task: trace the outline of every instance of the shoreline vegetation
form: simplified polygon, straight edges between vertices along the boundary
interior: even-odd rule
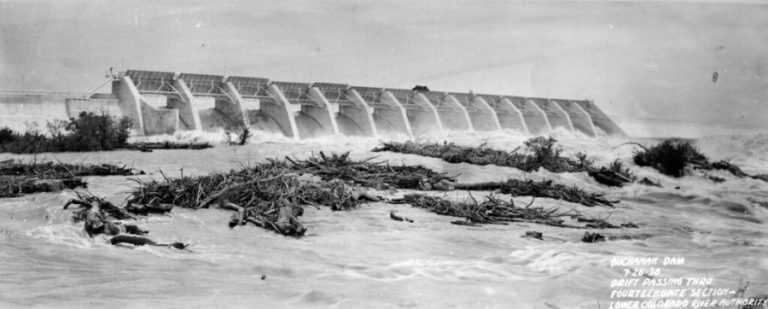
[[[124,166],[119,166],[108,164],[75,164],[33,161],[28,163],[12,160],[0,161],[0,198],[15,197],[40,192],[56,192],[66,189],[74,189],[80,187],[87,187],[87,183],[82,177],[89,176],[127,176],[144,174],[145,172]]]
[[[67,120],[57,120],[48,122],[46,126],[47,133],[36,129],[22,133],[16,132],[7,127],[0,128],[0,153],[30,154],[48,152],[74,152],[97,151],[110,151],[122,149],[128,149],[149,152],[155,149],[188,149],[199,150],[213,147],[209,142],[194,142],[190,143],[178,142],[148,143],[127,143],[133,121],[126,117],[118,118],[107,115],[99,115],[89,112],[81,112],[78,117]]]

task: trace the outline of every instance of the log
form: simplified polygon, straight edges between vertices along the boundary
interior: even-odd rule
[[[406,222],[413,223],[414,221],[406,217],[404,217],[396,215],[396,211],[395,210],[391,210],[390,213],[390,217],[392,220],[399,221],[403,222],[402,221]]]

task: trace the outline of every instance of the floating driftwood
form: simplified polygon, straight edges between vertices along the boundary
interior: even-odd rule
[[[582,238],[582,242],[592,243],[601,242],[605,241],[605,236],[602,235],[598,233],[594,233],[586,232]]]
[[[485,191],[498,190],[502,193],[514,196],[528,196],[558,199],[580,204],[590,207],[599,205],[612,206],[619,201],[609,200],[604,198],[602,193],[593,193],[587,192],[575,186],[568,186],[561,184],[556,184],[551,180],[545,180],[539,181],[510,179],[503,182],[463,183],[457,183],[453,184],[454,188],[458,190],[481,190]]]
[[[512,200],[506,201],[492,195],[487,196],[481,201],[474,199],[457,202],[440,197],[423,194],[407,194],[401,198],[390,201],[396,204],[410,204],[414,207],[423,208],[431,212],[442,215],[460,217],[465,218],[465,223],[461,221],[455,221],[451,223],[462,225],[493,224],[505,224],[509,222],[524,222],[571,228],[585,228],[577,225],[566,224],[563,217],[584,218],[591,222],[597,222],[601,219],[586,218],[576,213],[562,212],[555,208],[549,209],[528,205],[524,207],[517,207]],[[617,228],[622,226],[606,225],[606,228]]]
[[[496,150],[488,148],[483,145],[476,147],[459,146],[452,143],[436,144],[407,142],[403,143],[391,142],[385,143],[380,147],[373,149],[374,152],[387,151],[439,158],[450,163],[467,163],[479,165],[486,165],[491,164],[501,166],[513,167],[530,173],[541,168],[557,173],[566,172],[587,172],[599,182],[611,186],[621,186],[634,180],[634,175],[617,160],[607,167],[595,167],[592,160],[587,159],[586,155],[582,153],[577,154],[575,158],[562,157],[560,148],[556,143],[556,139],[552,138],[535,137],[526,141],[525,145],[529,153],[519,153],[517,148],[511,152]]]
[[[79,187],[85,187],[87,184],[81,177],[72,177],[64,179],[39,179],[30,177],[8,176],[0,175],[0,198],[18,197],[27,194],[43,192],[58,192],[67,189],[73,189]]]
[[[590,207],[599,205],[612,206],[620,201],[614,200],[609,200],[603,197],[603,193],[593,193],[587,192],[575,186],[568,186],[561,184],[556,184],[549,180],[536,181],[530,180],[523,180],[509,179],[501,187],[501,193],[509,194],[513,196],[526,196],[543,197],[563,200],[584,205]]]
[[[526,231],[524,235],[522,237],[528,238],[532,238],[540,240],[543,240],[543,233],[536,231]]]
[[[87,184],[82,176],[131,175],[143,174],[143,172],[128,167],[105,164],[92,165],[86,164],[76,164],[45,162],[26,162],[11,160],[0,161],[0,198],[9,197],[15,197],[38,192],[57,192],[66,189],[73,189],[79,187],[85,187]]]
[[[105,219],[123,220],[126,219],[136,219],[137,217],[129,212],[125,209],[117,206],[110,202],[102,198],[86,192],[76,192],[78,198],[70,199],[63,207],[63,209],[67,209],[72,205],[82,206],[81,208],[77,209],[73,213],[73,220],[77,222],[85,220],[89,209],[94,209],[95,206],[103,215]]]
[[[123,148],[137,150],[144,152],[151,152],[157,149],[169,149],[173,150],[178,149],[185,149],[198,150],[211,148],[213,147],[210,143],[206,142],[175,142],[168,141],[164,142],[146,142],[132,143],[128,144]]]
[[[624,168],[622,163],[617,159],[611,163],[608,167],[602,167],[598,170],[591,167],[588,171],[588,175],[595,179],[597,182],[607,186],[617,187],[621,187],[635,180],[635,176],[630,172],[628,168]]]
[[[455,178],[442,173],[436,172],[420,165],[411,166],[405,165],[391,165],[386,162],[374,162],[372,158],[359,161],[350,160],[348,152],[340,154],[333,154],[329,156],[320,151],[319,155],[314,155],[304,160],[288,158],[284,161],[271,160],[273,164],[284,167],[292,172],[313,174],[325,181],[336,179],[355,183],[367,187],[379,189],[386,189],[391,188],[428,190],[444,188],[451,182],[455,182]]]
[[[144,174],[144,172],[136,169],[125,166],[120,166],[109,164],[75,164],[56,162],[40,162],[34,161],[26,163],[22,161],[9,160],[0,162],[0,175],[31,176],[48,179],[59,179],[71,177],[86,176],[106,176],[115,175],[124,176]]]
[[[157,243],[149,239],[144,237],[121,234],[115,236],[110,239],[110,242],[112,245],[129,244],[136,246],[142,246],[146,245],[150,246],[165,247],[173,248],[181,250],[185,249],[189,246],[188,242],[187,244],[178,242],[168,243]]]
[[[321,180],[328,181],[338,179],[378,189],[395,188],[403,189],[434,190],[446,191],[451,190],[495,190],[500,189],[502,193],[518,196],[525,196],[544,197],[564,200],[588,206],[602,205],[611,206],[619,201],[606,200],[601,193],[589,193],[575,186],[567,186],[560,184],[555,184],[550,180],[536,182],[534,181],[508,180],[504,182],[466,183],[456,183],[454,178],[421,166],[392,166],[383,162],[372,162],[372,159],[358,161],[354,161],[349,158],[349,153],[326,155],[321,151],[319,154],[304,160],[286,158],[290,165],[283,161],[272,160],[273,166],[287,168],[292,172],[308,173],[319,176]]]
[[[340,180],[326,181],[315,181],[294,173],[293,165],[284,161],[272,160],[272,162],[241,170],[196,177],[183,177],[176,179],[166,179],[162,181],[140,182],[140,188],[133,192],[128,200],[128,204],[137,205],[172,204],[180,207],[196,209],[210,207],[215,207],[236,211],[231,226],[241,225],[249,222],[285,235],[300,236],[306,231],[297,219],[303,212],[302,205],[326,205],[337,211],[357,207],[363,199],[368,199],[367,195],[361,193],[355,188]]]
[[[195,177],[167,178],[161,181],[139,182],[140,186],[128,200],[128,205],[180,207],[195,209],[213,207],[235,211],[230,225],[235,226],[250,223],[286,235],[301,236],[306,229],[296,219],[303,213],[301,205],[325,205],[334,210],[345,210],[355,208],[363,201],[381,201],[380,197],[371,194],[363,188],[389,189],[393,188],[427,190],[467,189],[486,190],[485,184],[475,184],[475,188],[454,183],[456,179],[421,166],[390,165],[385,162],[374,162],[370,159],[358,161],[351,160],[348,153],[327,155],[321,152],[306,159],[285,158],[284,160],[270,159],[265,163],[240,170]],[[563,199],[591,206],[600,204],[609,205],[615,202],[602,198],[600,194],[586,193],[574,187],[554,185],[550,182],[508,182],[492,184],[493,188],[509,194],[539,196]],[[401,218],[405,221],[409,220],[391,213],[393,219]]]
[[[645,177],[638,181],[638,183],[648,186],[661,187],[662,187],[660,183],[658,182],[659,181],[655,182],[651,180],[646,177]]]
[[[113,236],[110,240],[111,244],[115,245],[124,244],[130,244],[136,246],[141,246],[145,245],[170,247],[178,249],[184,249],[189,245],[177,242],[165,244],[158,243],[142,236],[150,232],[141,229],[137,225],[123,223],[113,220],[135,219],[136,217],[130,214],[124,209],[120,208],[109,202],[103,199],[87,193],[78,193],[78,198],[69,200],[62,208],[66,209],[73,204],[81,207],[73,211],[73,220],[76,222],[84,221],[84,230],[91,237],[102,234],[108,236]]]
[[[700,168],[707,169],[720,170],[724,170],[728,172],[737,177],[748,177],[757,178],[748,174],[744,172],[737,166],[726,161],[721,160],[721,161],[714,162],[710,164]]]
[[[404,143],[392,142],[386,142],[372,151],[376,152],[387,151],[425,156],[429,157],[440,158],[449,163],[469,163],[479,165],[493,165],[514,167],[526,171],[533,171],[542,167],[553,172],[565,172],[580,169],[579,162],[560,156],[560,149],[556,147],[556,142],[555,138],[545,139],[540,137],[526,141],[526,146],[531,148],[532,154],[517,153],[519,148],[511,152],[490,149],[482,145],[478,147],[470,147],[460,146],[453,143],[417,143],[409,141]]]
[[[411,223],[415,222],[412,219],[405,217],[397,215],[395,210],[391,210],[390,213],[390,219],[397,221],[403,221]]]

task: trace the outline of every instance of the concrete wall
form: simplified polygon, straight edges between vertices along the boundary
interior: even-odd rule
[[[286,127],[282,126],[272,115],[280,118],[284,114],[283,110],[270,99],[264,100],[266,108],[262,108],[262,100],[253,98],[243,98],[240,103],[248,122],[249,126],[255,129],[272,133],[280,134],[291,137],[290,125]]]
[[[503,129],[512,129],[526,134],[530,134],[525,117],[521,110],[507,98],[496,99],[496,113],[499,120],[500,124]]]
[[[194,97],[186,84],[183,80],[177,79],[179,80],[174,81],[174,87],[179,91],[180,98],[170,97],[168,98],[167,107],[180,110],[179,111],[180,122],[184,129],[189,130],[198,131],[202,130],[202,126],[199,115],[198,108],[196,101],[200,99]]]
[[[231,103],[228,99],[219,98],[215,100],[213,108],[204,108],[199,110],[201,122],[204,130],[217,130],[221,128],[232,131],[241,129],[243,127],[248,125],[249,121],[244,117],[245,113],[240,109],[240,105]]]
[[[66,108],[68,116],[73,118],[78,116],[81,112],[88,112],[100,115],[109,115],[118,118],[124,117],[116,98],[107,99],[95,98],[86,99],[76,98],[68,98],[66,101]]]
[[[574,125],[569,113],[562,107],[558,101],[552,100],[548,100],[548,103],[561,113],[560,114],[565,118],[567,124],[566,128],[570,131],[575,131]]]
[[[179,111],[176,109],[160,108],[156,108],[144,102],[141,103],[142,117],[144,120],[144,132],[146,135],[167,134],[172,134],[179,130]]]
[[[554,102],[547,99],[530,99],[537,105],[545,112],[550,125],[553,130],[559,127],[571,131],[572,127],[570,120],[567,114],[558,106]]]
[[[125,76],[112,82],[112,91],[118,99],[118,105],[123,115],[133,119],[133,130],[139,135],[144,135],[144,129],[143,118],[141,109],[140,94],[129,77]]]
[[[474,129],[478,131],[494,131],[501,130],[500,121],[496,112],[483,98],[475,96],[471,101],[467,111],[472,122]]]
[[[582,108],[576,104],[570,101],[564,100],[555,100],[560,107],[564,109],[569,116],[574,129],[592,137],[596,136],[596,131],[591,118],[587,112]]]
[[[88,99],[84,93],[77,94],[71,93],[0,93],[0,127],[5,126],[19,132],[24,132],[30,129],[37,129],[45,131],[47,123],[56,120],[67,120],[73,117],[77,117],[82,111],[100,114],[106,114],[118,117],[123,115],[119,107],[117,99],[106,95],[100,95],[95,98]]]
[[[315,130],[304,133],[300,132],[300,137],[310,136],[333,135],[339,134],[339,129],[335,119],[339,113],[339,105],[329,103],[317,88],[311,87],[308,91],[310,99],[318,105],[301,105],[301,113],[314,120],[320,127],[319,131]]]
[[[414,102],[423,106],[430,105],[437,112],[439,121],[442,125],[442,129],[455,130],[459,131],[463,130],[470,131],[474,131],[473,125],[467,110],[457,101],[455,99],[451,100],[447,99],[442,100],[439,108],[435,106],[421,93],[416,93],[414,97]]]
[[[388,106],[402,106],[406,113],[407,119],[412,132],[412,136],[417,137],[423,135],[443,134],[444,128],[437,111],[435,107],[424,99],[418,101],[414,100],[414,105],[406,108],[390,91],[384,91],[381,95],[381,99],[384,104]],[[393,117],[396,115],[389,115]]]
[[[534,134],[547,134],[553,130],[553,126],[550,121],[549,117],[549,113],[540,104],[532,100],[528,99],[524,99],[523,104],[531,113],[526,115],[526,120],[530,131]],[[531,121],[532,119],[536,119],[535,121]]]
[[[230,131],[240,131],[243,127],[243,113],[233,104],[227,99],[223,97],[215,98],[209,97],[207,98],[197,98],[195,102],[202,128],[205,131],[217,131],[222,129]]]
[[[228,116],[235,125],[244,126],[250,126],[249,119],[246,112],[246,103],[235,86],[230,82],[222,84],[222,88],[228,99],[228,100],[220,99],[216,101],[215,109]],[[258,101],[256,103],[258,106]]]
[[[66,94],[0,94],[0,127],[6,126],[16,131],[24,132],[28,129],[38,129],[44,132],[48,121],[58,120],[66,120],[69,118],[65,105]]]
[[[373,117],[373,109],[368,106],[364,101],[345,101],[346,104],[334,103],[329,102],[321,90],[315,87],[311,87],[308,92],[310,98],[319,104],[329,106],[328,110],[334,121],[332,125],[336,126],[338,134],[376,137],[378,136]]]
[[[591,101],[584,100],[582,101],[572,101],[576,104],[583,108],[590,116],[596,128],[608,135],[621,136],[626,136],[626,133],[618,126],[606,115]]]
[[[339,112],[336,121],[339,127],[339,133],[346,135],[355,135],[372,137],[377,138],[378,134],[373,117],[374,110],[369,107],[363,107],[348,105],[339,106]],[[342,129],[341,119],[347,119],[354,124],[355,130],[350,130],[349,125]]]
[[[529,133],[535,135],[548,134],[551,130],[546,114],[532,101],[518,97],[504,97],[502,101],[506,100],[516,107],[522,114],[526,124]]]
[[[403,134],[410,139],[414,138],[411,126],[405,108],[395,100],[391,100],[387,102],[381,100],[381,93],[375,89],[360,89],[365,92],[365,97],[356,89],[349,89],[346,96],[352,101],[360,105],[368,105],[372,110],[373,125],[376,129],[377,135],[382,132],[387,133],[395,133]]]
[[[125,116],[116,95],[103,93],[93,94],[90,98],[87,93],[41,93],[0,93],[0,127],[7,126],[15,131],[22,132],[32,129],[46,130],[47,123],[57,120],[65,120],[78,117],[81,112],[90,112],[100,115],[108,115],[118,118]],[[134,128],[138,127],[135,117],[130,117],[134,122]]]
[[[284,135],[299,140],[300,137],[295,118],[301,110],[301,106],[291,104],[277,87],[273,85],[271,85],[266,88],[273,99],[260,101],[260,112],[266,115],[270,119],[277,123]]]

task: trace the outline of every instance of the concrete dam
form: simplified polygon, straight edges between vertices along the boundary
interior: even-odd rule
[[[0,125],[23,131],[25,126],[34,121],[41,127],[49,120],[73,118],[83,111],[130,117],[134,122],[135,133],[142,135],[171,134],[180,130],[210,131],[222,129],[238,130],[246,126],[259,130],[277,132],[297,140],[334,134],[376,137],[383,133],[404,135],[410,138],[432,134],[439,134],[447,130],[460,131],[493,131],[509,129],[528,134],[545,134],[561,127],[569,131],[578,131],[588,136],[625,135],[623,131],[590,100],[578,100],[524,97],[516,96],[351,86],[346,84],[280,82],[263,78],[133,70],[129,70],[116,75],[112,81],[112,93],[75,94],[71,93],[0,93]]]

